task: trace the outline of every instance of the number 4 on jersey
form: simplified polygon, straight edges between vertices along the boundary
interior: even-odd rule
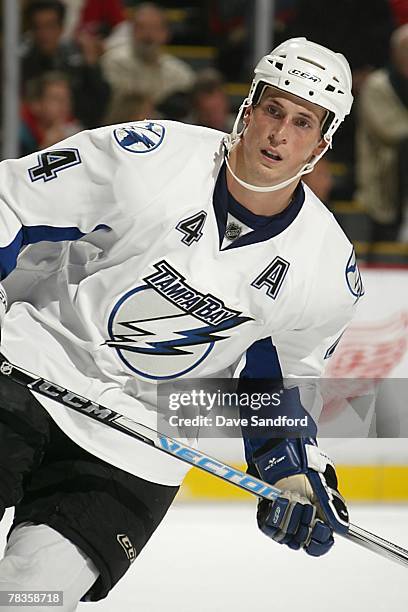
[[[47,181],[57,178],[58,172],[81,163],[81,159],[78,150],[74,148],[70,149],[64,149],[52,150],[41,153],[38,157],[38,165],[28,170],[32,182],[36,181],[40,179]]]
[[[182,242],[188,246],[191,246],[192,243],[197,241],[201,238],[203,234],[202,230],[207,216],[206,212],[200,210],[200,212],[179,222],[176,229],[184,234]]]

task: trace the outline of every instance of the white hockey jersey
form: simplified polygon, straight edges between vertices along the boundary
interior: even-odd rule
[[[277,371],[285,377],[319,377],[363,290],[352,247],[333,217],[306,186],[299,185],[293,203],[282,213],[256,224],[256,218],[237,203],[229,208],[221,132],[168,121],[146,122],[84,131],[38,154],[0,164],[0,267],[5,283],[11,301],[2,332],[2,352],[13,363],[154,428],[157,383],[179,377],[232,377],[246,357],[250,376],[259,365],[261,377]],[[54,420],[76,443],[109,463],[148,480],[173,486],[181,481],[189,466],[37,395]],[[256,341],[271,338],[269,357],[257,360]],[[240,220],[245,231],[240,235]]]

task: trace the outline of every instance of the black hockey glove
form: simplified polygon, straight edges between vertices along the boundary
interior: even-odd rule
[[[337,479],[334,466],[330,459],[319,449],[315,440],[311,438],[279,439],[271,440],[255,454],[252,460],[257,472],[262,479],[282,490],[282,495],[273,502],[263,500],[259,501],[257,517],[258,525],[262,532],[281,544],[286,544],[293,549],[303,548],[309,555],[318,556],[326,553],[334,545],[333,532],[344,533],[348,531],[348,512],[343,498],[337,488]]]

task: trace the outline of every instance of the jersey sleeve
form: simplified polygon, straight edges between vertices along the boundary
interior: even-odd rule
[[[297,426],[268,431],[267,427],[254,435],[250,430],[243,431],[243,435],[247,460],[272,437],[288,437],[299,436],[316,437],[318,433],[318,422],[323,405],[319,379],[323,375],[327,363],[339,344],[343,333],[353,317],[358,300],[364,292],[354,253],[350,244],[348,257],[345,251],[329,273],[325,272],[325,263],[310,293],[304,314],[299,320],[299,325],[291,329],[281,330],[270,337],[255,342],[246,352],[246,363],[240,375],[241,380],[263,379],[272,380],[272,390],[281,392],[279,414],[285,414],[291,418],[307,419]],[[267,391],[270,385],[267,381],[262,380],[260,391]],[[265,415],[270,416],[277,410],[265,409]],[[253,381],[249,388],[254,388]]]
[[[365,294],[354,251],[349,243],[332,266],[329,257],[311,278],[313,282],[304,304],[298,307],[303,311],[296,320],[293,328],[278,330],[272,336],[255,342],[246,352],[246,364],[240,375],[250,378],[311,378],[319,377],[323,374],[327,360],[332,356],[344,331],[353,317],[359,300]]]
[[[115,205],[113,178],[115,174],[117,162],[111,142],[109,127],[95,130],[82,132],[63,141],[47,149],[19,159],[3,161],[0,165],[0,277],[4,278],[14,269],[19,252],[23,246],[41,241],[77,240],[86,234],[98,229],[109,227]]]
[[[251,427],[242,430],[247,460],[272,437],[288,437],[300,435],[315,438],[318,434],[318,421],[323,405],[319,379],[324,371],[325,365],[339,343],[340,339],[352,316],[353,309],[348,313],[343,313],[318,327],[301,330],[293,330],[280,333],[273,338],[269,337],[256,342],[247,350],[245,366],[240,375],[239,389],[249,394],[256,393],[279,394],[279,404],[273,408],[267,406],[257,411],[257,416],[261,418],[275,417],[284,415],[297,424],[289,427],[279,425],[272,429],[261,427],[257,430]],[[241,417],[251,422],[252,410],[251,407],[241,410]]]

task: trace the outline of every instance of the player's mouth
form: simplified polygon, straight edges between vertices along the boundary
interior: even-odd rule
[[[282,157],[275,151],[273,151],[269,149],[261,149],[261,154],[270,161],[273,162],[277,162],[282,161]]]

